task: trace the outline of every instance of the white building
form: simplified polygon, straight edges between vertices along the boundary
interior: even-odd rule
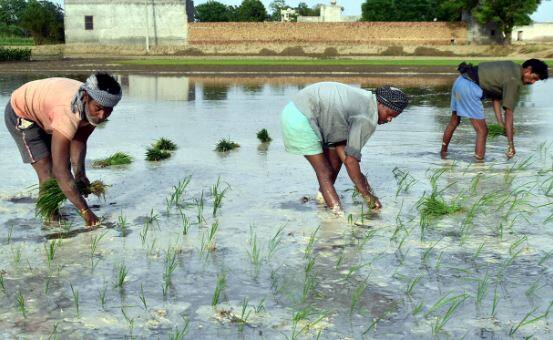
[[[329,5],[322,5],[320,9],[320,17],[306,16],[297,16],[297,22],[356,22],[360,20],[361,16],[343,16],[342,13],[344,9],[343,7],[338,5],[336,0],[331,0]]]
[[[184,45],[187,39],[188,21],[193,17],[193,13],[187,14],[187,6],[189,12],[193,5],[191,0],[121,0],[111,1],[99,0],[65,0],[64,4],[65,14],[65,38],[67,44],[79,43],[88,44],[139,45],[146,47],[168,45]]]
[[[524,26],[514,26],[512,33],[512,42],[538,42],[553,41],[553,22],[545,22],[541,23],[534,23],[530,25]]]

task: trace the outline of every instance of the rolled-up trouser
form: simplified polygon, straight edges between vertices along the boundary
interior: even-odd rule
[[[47,133],[34,122],[18,116],[14,111],[11,105],[11,101],[8,101],[5,110],[5,123],[8,130],[14,139],[19,150],[24,163],[34,163],[50,155],[51,145],[51,136]]]

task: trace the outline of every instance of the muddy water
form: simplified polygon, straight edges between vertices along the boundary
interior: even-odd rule
[[[131,165],[109,169],[87,169],[88,177],[111,184],[105,200],[90,199],[97,213],[106,219],[106,227],[85,233],[80,220],[70,205],[63,206],[69,222],[61,228],[41,229],[41,222],[34,216],[35,176],[30,166],[24,165],[3,124],[0,128],[0,170],[0,270],[3,280],[0,289],[0,333],[6,337],[38,337],[56,334],[61,337],[171,337],[186,329],[187,335],[205,338],[315,338],[425,338],[438,337],[495,338],[530,336],[550,338],[550,323],[553,242],[551,194],[553,105],[549,97],[553,83],[537,84],[524,92],[516,112],[516,159],[505,160],[506,138],[489,139],[486,163],[472,164],[475,133],[467,122],[461,125],[452,142],[449,158],[443,161],[438,155],[442,132],[449,118],[449,87],[444,80],[417,82],[412,77],[395,79],[413,98],[412,104],[394,123],[379,127],[363,151],[362,168],[385,207],[379,214],[369,214],[352,194],[352,186],[344,171],[335,184],[347,210],[344,217],[334,217],[315,202],[316,180],[306,160],[284,153],[279,126],[279,113],[294,93],[307,83],[320,79],[284,78],[190,78],[129,74],[120,77],[126,95],[105,127],[97,129],[89,141],[88,161],[104,157],[121,150],[135,158]],[[432,190],[428,177],[442,169],[436,185],[446,201],[456,200],[463,211],[422,222],[416,203]],[[168,137],[180,147],[167,162],[149,163],[144,160],[145,149],[158,137]],[[0,79],[0,104],[5,105],[12,90],[34,77],[12,76]],[[222,137],[238,142],[241,148],[223,155],[212,150]],[[188,176],[192,177],[178,206],[169,203],[174,187]],[[229,187],[214,217],[212,189],[220,177],[219,191]],[[382,79],[349,78],[340,80],[370,89],[382,83]],[[274,141],[264,146],[256,138],[256,131],[266,127]],[[51,262],[46,254],[51,245],[56,250]],[[218,227],[211,243],[208,236],[215,223]],[[126,271],[122,286],[117,277]],[[494,115],[488,107],[489,123]]]

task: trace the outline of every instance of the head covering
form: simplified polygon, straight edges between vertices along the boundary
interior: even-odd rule
[[[72,101],[71,106],[73,112],[79,112],[83,116],[85,115],[84,104],[83,100],[85,92],[94,100],[104,107],[109,107],[111,108],[118,104],[122,97],[122,91],[120,90],[118,94],[112,94],[104,90],[99,89],[96,74],[93,74],[80,86]]]
[[[376,89],[376,93],[377,101],[382,104],[391,109],[399,113],[403,111],[408,104],[408,99],[404,92],[397,88],[386,85],[387,86],[380,87]]]

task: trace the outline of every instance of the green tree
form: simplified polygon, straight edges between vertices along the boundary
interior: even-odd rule
[[[532,22],[530,15],[536,11],[542,0],[481,0],[478,6],[473,10],[472,14],[479,23],[487,23],[491,22],[496,24],[498,28],[504,35],[503,44],[510,44],[511,42],[512,31],[514,26],[522,25],[526,25]]]
[[[200,22],[226,22],[233,21],[234,17],[233,10],[235,9],[231,6],[227,6],[224,4],[214,0],[208,0],[205,4],[201,4],[195,7],[195,19]]]
[[[281,19],[281,11],[289,7],[286,4],[285,0],[275,0],[270,3],[269,8],[271,12],[270,17],[271,21],[280,21]]]
[[[322,5],[318,4],[314,5],[311,9],[305,2],[300,2],[296,8],[296,10],[299,16],[320,16],[320,9]]]
[[[42,44],[46,42],[64,42],[64,36],[63,11],[60,6],[48,1],[29,0],[25,8],[21,13],[20,22],[20,26],[31,34],[36,44]]]
[[[238,10],[238,21],[251,22],[264,22],[267,18],[267,13],[265,8],[263,4],[260,0],[243,0]]]
[[[397,17],[396,15],[397,11],[396,6],[394,0],[366,0],[362,5],[362,21],[397,21]]]

